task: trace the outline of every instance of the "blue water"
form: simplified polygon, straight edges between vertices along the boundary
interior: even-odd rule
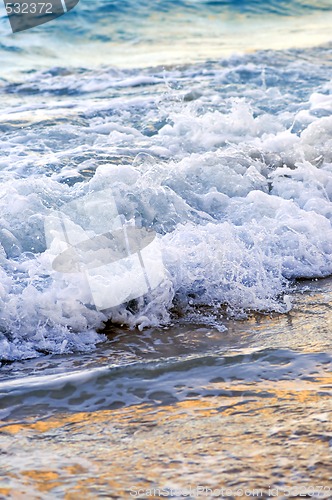
[[[228,1],[83,2],[71,12],[54,22],[17,35],[10,34],[7,18],[1,17],[0,131],[0,339],[2,418],[20,419],[27,415],[46,416],[58,411],[95,410],[139,403],[170,402],[217,393],[208,385],[219,377],[226,381],[234,376],[253,385],[259,380],[310,380],[326,372],[331,362],[331,316],[330,312],[332,261],[332,47],[330,37],[331,1]],[[165,268],[165,280],[142,298],[105,312],[88,305],[87,292],[76,275],[61,276],[50,267],[43,225],[50,210],[89,192],[111,187],[120,215],[156,232]]]
[[[185,1],[161,1],[141,2],[96,0],[93,4],[82,1],[71,12],[55,21],[22,33],[11,36],[9,23],[3,7],[0,21],[2,72],[12,79],[15,67],[23,67],[27,70],[56,66],[70,66],[88,67],[103,64],[121,67],[153,66],[207,59],[213,57],[218,59],[233,52],[272,48],[286,48],[321,44],[330,40],[331,4],[328,0],[261,1],[241,0],[214,2],[195,0]]]

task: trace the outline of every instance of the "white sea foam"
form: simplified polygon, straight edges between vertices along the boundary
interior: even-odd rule
[[[165,73],[156,71],[121,73],[102,69],[97,76],[88,71],[84,80],[74,73],[62,76],[61,71],[35,74],[29,83],[4,87],[15,106],[3,109],[1,119],[5,132],[2,138],[0,216],[0,249],[1,275],[0,298],[1,357],[11,359],[34,356],[41,352],[60,352],[89,349],[104,337],[96,332],[107,319],[141,328],[168,322],[173,305],[184,314],[188,307],[214,307],[214,313],[220,315],[225,305],[229,314],[242,316],[247,310],[287,312],[292,305],[287,295],[289,280],[302,277],[322,277],[332,273],[332,149],[331,88],[323,69],[291,59],[287,67],[276,64],[275,72],[265,63],[265,74],[254,56],[232,59],[219,65],[190,67]],[[167,275],[161,285],[129,307],[122,305],[106,312],[99,312],[90,307],[89,292],[79,274],[62,275],[52,270],[44,236],[44,222],[49,212],[87,193],[111,188],[118,210],[126,219],[156,231]],[[39,90],[43,96],[24,106],[29,85]]]

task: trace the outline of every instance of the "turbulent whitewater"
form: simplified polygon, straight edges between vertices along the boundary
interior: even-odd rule
[[[60,353],[89,350],[105,338],[99,331],[108,319],[114,323],[140,327],[167,325],[179,316],[192,318],[201,310],[222,330],[225,317],[241,318],[252,311],[285,313],[291,309],[294,280],[301,278],[321,278],[332,274],[332,82],[331,78],[332,46],[282,50],[268,50],[164,67],[124,68],[110,66],[84,67],[73,64],[28,70],[24,67],[27,48],[20,48],[21,39],[7,39],[2,49],[3,60],[15,59],[16,71],[0,81],[1,158],[0,211],[0,350],[2,360],[29,358],[45,353]],[[123,217],[157,233],[165,268],[165,279],[154,291],[132,303],[101,313],[91,307],[77,275],[62,275],[51,269],[44,231],[44,222],[50,211],[89,193],[111,188],[119,212]],[[303,15],[312,10],[329,11],[329,2],[320,1],[313,5],[308,2],[272,2],[261,4],[257,2],[213,2],[163,3],[166,14],[175,9],[203,10],[224,9],[250,16],[271,15],[277,17]],[[130,5],[100,2],[96,6],[96,25],[102,32],[105,27],[104,13],[115,9],[122,20],[132,16]],[[84,6],[71,17],[76,22],[84,20],[81,36],[92,28]],[[65,36],[57,22],[39,36]],[[100,33],[98,41],[100,47],[109,43]],[[49,60],[45,49],[38,64]],[[142,6],[138,18],[143,17],[146,7]]]

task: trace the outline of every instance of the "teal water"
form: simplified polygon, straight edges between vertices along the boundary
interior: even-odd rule
[[[129,498],[128,469],[139,485],[187,485],[191,482],[244,487],[321,486],[328,498],[329,478],[327,457],[330,451],[332,215],[332,4],[326,0],[268,1],[180,1],[124,2],[100,0],[81,3],[73,11],[53,22],[13,36],[3,8],[0,24],[0,384],[0,498]],[[51,268],[44,227],[46,217],[54,210],[86,194],[110,188],[121,218],[155,231],[165,270],[164,281],[140,298],[102,312],[91,306],[88,288],[77,274],[62,275]]]
[[[20,422],[26,418],[50,418],[60,413],[93,412],[130,406],[183,403],[191,398],[226,397],[227,390],[213,385],[238,380],[253,387],[261,380],[311,382],[327,376],[331,363],[331,325],[330,304],[332,264],[332,146],[331,5],[324,0],[287,2],[110,2],[80,3],[75,10],[55,22],[12,36],[6,16],[1,17],[0,143],[0,380],[1,416],[4,422]],[[43,224],[49,211],[104,186],[111,187],[121,217],[156,231],[166,272],[164,281],[142,298],[107,311],[99,311],[87,304],[87,291],[76,276],[60,276],[50,268]]]

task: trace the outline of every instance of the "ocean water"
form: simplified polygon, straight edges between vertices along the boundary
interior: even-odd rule
[[[51,23],[12,36],[3,8],[0,23],[0,364],[0,440],[3,448],[1,495],[5,498],[74,498],[104,496],[127,498],[130,485],[187,487],[191,483],[259,487],[323,486],[321,493],[328,497],[330,480],[326,463],[331,443],[331,398],[332,188],[332,2],[325,0],[141,1],[81,1],[73,11]],[[43,225],[50,211],[83,195],[110,187],[120,216],[156,232],[165,271],[164,281],[141,298],[106,311],[99,311],[89,305],[86,291],[76,274],[62,275],[51,269]],[[201,472],[194,443],[202,431],[207,445],[220,451],[211,458],[209,472]],[[170,434],[166,455],[144,451],[145,423],[150,421],[155,444]],[[248,428],[247,444],[260,456],[262,476],[249,473],[254,464],[235,447]],[[162,420],[168,415],[185,422],[193,438],[184,460],[175,449],[176,440],[188,441],[180,426]],[[166,479],[158,468],[159,461],[179,460],[181,473],[171,467]],[[122,463],[130,463],[136,475],[131,483],[123,477]],[[116,450],[112,481],[106,465],[110,459],[107,444]],[[227,459],[239,480],[217,470]],[[231,430],[213,439],[213,430],[227,424]],[[150,476],[134,457],[136,452],[149,464]],[[35,444],[39,459],[29,456],[31,439]],[[206,418],[206,429],[195,427],[194,414],[200,422]],[[286,438],[293,461],[282,449]],[[113,442],[110,424],[121,440]],[[239,404],[244,412],[236,428]],[[219,450],[224,438],[229,438],[228,447]],[[275,464],[269,450],[281,458]],[[63,442],[68,443],[68,454],[62,452]],[[134,451],[130,457],[121,442]],[[89,441],[89,450],[77,444]],[[75,471],[71,480],[66,475],[69,469]],[[104,434],[103,453],[98,447]],[[278,415],[289,412],[281,423]]]

